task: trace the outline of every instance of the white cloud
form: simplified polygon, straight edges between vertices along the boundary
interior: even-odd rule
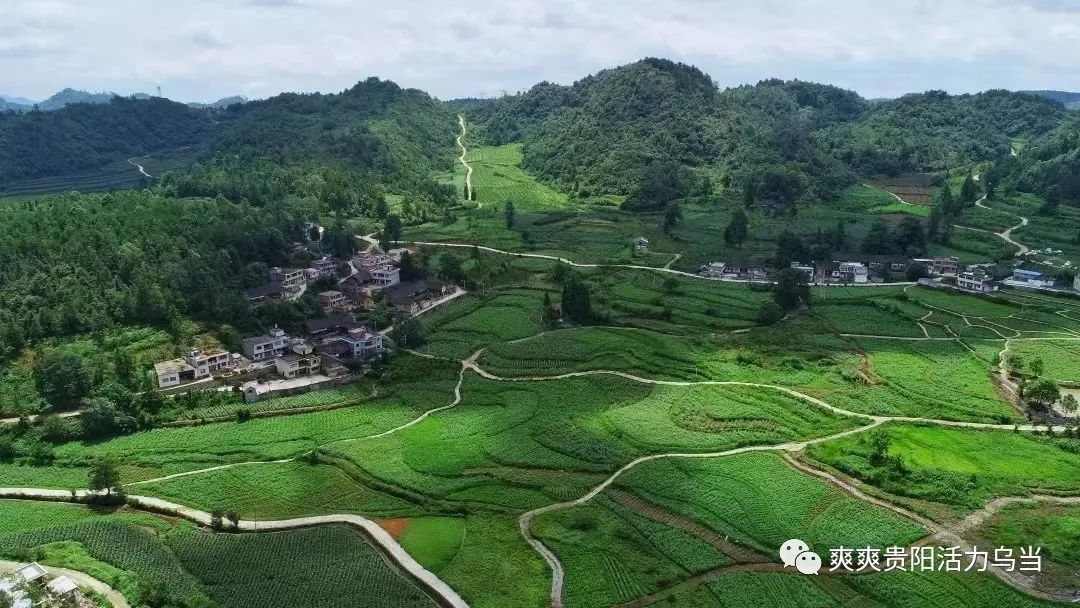
[[[731,0],[590,0],[504,0],[455,4],[423,0],[397,4],[364,0],[184,0],[138,6],[124,0],[98,0],[92,3],[44,0],[7,7],[0,29],[0,71],[10,92],[39,98],[65,86],[132,92],[161,84],[166,94],[181,99],[208,99],[238,92],[259,97],[285,90],[341,90],[372,74],[448,97],[520,90],[542,79],[568,83],[596,70],[655,54],[696,64],[725,86],[773,76],[822,80],[854,88],[872,97],[933,88],[958,91],[991,88],[1080,88],[1080,13],[1075,2],[1060,0],[761,0],[753,3]]]

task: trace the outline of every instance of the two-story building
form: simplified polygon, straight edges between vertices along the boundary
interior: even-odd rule
[[[298,342],[287,348],[285,352],[275,358],[274,362],[277,373],[284,378],[289,379],[311,375],[317,373],[321,370],[321,355],[315,352],[312,346],[304,342]]]
[[[372,270],[370,272],[372,283],[377,287],[389,287],[400,283],[400,268],[395,267],[390,265],[386,265]]]
[[[245,338],[242,342],[244,354],[253,361],[262,361],[270,359],[284,353],[289,343],[289,338],[284,331],[276,326],[264,335]]]
[[[960,263],[957,257],[938,257],[933,259],[930,269],[933,275],[942,276],[956,276],[960,270]]]
[[[287,290],[293,291],[298,290],[306,283],[306,273],[304,269],[275,267],[270,270],[270,281],[279,283]]]
[[[961,272],[956,276],[956,284],[957,288],[962,290],[979,293],[986,293],[994,291],[997,289],[990,277],[983,268],[973,268],[969,270]]]
[[[347,298],[343,292],[335,290],[321,292],[317,295],[320,306],[325,310],[341,310],[347,308],[349,303]]]
[[[195,348],[187,350],[182,357],[168,361],[156,363],[154,368],[159,387],[168,388],[208,378],[216,374],[234,369],[239,361],[239,356],[220,349],[215,349],[204,351]]]
[[[245,290],[247,299],[250,305],[257,305],[268,301],[279,300],[284,296],[285,290],[281,283],[271,282]]]

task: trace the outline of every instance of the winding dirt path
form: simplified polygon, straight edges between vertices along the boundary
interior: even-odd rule
[[[458,118],[460,129],[460,134],[456,137],[457,145],[461,148],[461,153],[459,157],[459,162],[466,168],[465,185],[465,192],[466,200],[472,200],[472,182],[473,168],[466,160],[467,150],[463,142],[463,138],[466,134],[466,125],[463,115],[458,114]],[[478,209],[483,206],[478,200]]]
[[[75,582],[79,587],[91,589],[107,599],[114,608],[131,608],[129,603],[123,595],[105,583],[80,571],[64,568],[45,565],[50,575],[65,576]],[[25,563],[4,560],[0,560],[0,571],[13,571],[25,565]]]
[[[1013,231],[1029,225],[1029,218],[1009,212],[995,210],[985,204],[986,196],[984,195],[975,202],[975,206],[987,210],[995,211],[1018,218],[1020,222],[1000,233],[982,229],[956,224],[954,226],[962,229],[996,235],[1007,243],[1017,247],[1016,257],[1022,256],[1032,251],[1029,247],[1013,239],[1011,235]]]
[[[141,175],[147,178],[153,178],[153,176],[147,172],[143,166],[135,161],[144,158],[149,158],[149,154],[148,156],[131,158],[127,160],[128,163],[136,167]]]
[[[347,524],[360,529],[382,548],[386,555],[410,575],[433,592],[443,604],[452,608],[468,608],[468,604],[448,585],[421,565],[401,547],[393,537],[375,522],[355,514],[335,514],[282,520],[256,521],[240,520],[235,527],[229,526],[229,530],[248,532],[282,531],[327,524]],[[203,526],[212,526],[212,516],[207,512],[156,498],[140,496],[127,496],[127,505],[138,509],[180,517]],[[43,500],[63,502],[78,502],[94,495],[86,491],[71,491],[27,488],[0,488],[0,498]]]

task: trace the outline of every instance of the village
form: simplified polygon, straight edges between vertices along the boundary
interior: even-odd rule
[[[188,348],[180,357],[154,364],[154,373],[158,388],[172,394],[196,390],[233,388],[243,392],[246,402],[309,391],[345,382],[385,356],[384,338],[391,328],[378,329],[370,322],[357,321],[357,313],[369,313],[381,302],[403,317],[416,316],[435,306],[464,294],[463,290],[453,284],[423,279],[401,280],[401,266],[408,249],[394,249],[384,253],[371,248],[345,260],[327,256],[315,260],[306,268],[270,268],[266,283],[246,290],[249,305],[254,308],[274,301],[300,298],[312,284],[333,280],[338,288],[318,292],[316,297],[323,316],[305,319],[302,332],[292,335],[275,325],[263,334],[243,337],[240,353],[217,348],[211,349]]]

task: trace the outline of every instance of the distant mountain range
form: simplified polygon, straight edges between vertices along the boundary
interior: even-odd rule
[[[1080,92],[1073,92],[1050,90],[1023,91],[1030,93],[1062,103],[1067,107],[1071,109],[1080,109]]]
[[[42,111],[53,111],[75,103],[83,103],[100,104],[109,102],[111,99],[121,95],[110,92],[101,92],[95,93],[67,88],[41,101],[36,101],[20,97],[10,96],[0,94],[0,111],[12,110],[21,112],[30,110],[35,106]],[[211,103],[189,103],[190,107],[201,108],[223,108],[233,104],[247,102],[246,98],[239,96],[230,96]],[[151,95],[144,93],[136,93],[125,97],[140,99],[150,99]]]

